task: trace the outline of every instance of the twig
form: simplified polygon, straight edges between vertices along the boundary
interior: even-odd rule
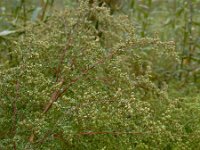
[[[24,28],[26,27],[26,18],[27,20],[26,11],[26,5],[25,0],[22,0],[21,2],[23,6],[23,16]]]
[[[72,80],[71,81],[67,86],[62,85],[60,89],[64,89],[60,91],[61,90],[58,90],[52,94],[51,99],[45,108],[43,112],[44,114],[47,113],[52,106],[54,102],[55,102],[59,99],[58,98],[62,97],[65,92],[67,92],[70,87],[75,83],[80,80],[83,76],[87,75],[89,71],[93,69],[97,66],[104,63],[105,61],[106,60],[111,59],[117,52],[118,51],[113,51],[106,57],[108,58],[103,58],[97,61],[95,64],[88,68],[82,71],[82,72],[79,76]],[[63,82],[64,84],[64,81]]]
[[[17,122],[17,101],[19,97],[19,83],[17,80],[16,85],[16,94],[13,104],[13,123],[14,121],[13,128],[13,132],[14,132],[13,136],[17,135],[16,134]],[[13,141],[13,149],[16,150],[17,149],[16,146],[16,141]]]
[[[69,39],[68,43],[64,49],[61,55],[60,62],[56,70],[56,83],[59,83],[59,80],[61,80],[60,84],[60,88],[53,92],[51,96],[50,101],[45,108],[43,112],[44,113],[45,113],[51,108],[53,103],[59,98],[60,94],[60,90],[62,87],[65,81],[61,76],[62,66],[65,58],[66,52],[70,47],[71,49],[72,41],[71,37],[72,33],[72,29],[69,33],[68,35],[67,33],[67,37],[69,37]],[[74,29],[77,24],[73,24],[75,25],[72,27]]]
[[[40,20],[43,21],[43,19],[44,19],[47,8],[48,4],[49,1],[47,0],[46,4],[43,0],[42,0],[40,1],[43,8],[42,13],[41,17],[40,15]],[[45,4],[44,5],[44,3],[45,3]]]
[[[89,135],[87,136],[94,135],[121,135],[125,134],[134,135],[143,135],[157,133],[155,132],[124,132],[114,131],[116,132],[112,131],[114,132],[110,131],[111,132],[107,131],[100,131],[102,132],[98,131],[100,132],[80,132],[72,135],[80,136],[84,136],[85,134],[85,136]],[[57,133],[53,133],[52,131],[48,131],[41,140],[36,142],[37,143],[43,144],[48,136],[50,136],[50,135],[54,137],[54,138],[58,138],[65,143],[67,143],[67,142],[63,137],[61,134]]]
[[[135,135],[148,134],[148,132],[109,132],[104,131],[100,132],[81,132],[76,135],[82,136],[80,135],[108,135],[106,134],[115,135],[130,134]]]
[[[55,90],[52,94],[51,99],[50,97],[51,100],[50,101],[45,108],[43,112],[44,113],[45,113],[51,108],[53,103],[59,98],[60,89],[63,85],[64,81],[64,79],[60,82],[60,86],[59,89]]]

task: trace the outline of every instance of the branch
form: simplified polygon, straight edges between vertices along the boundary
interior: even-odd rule
[[[130,134],[136,135],[147,134],[149,133],[145,132],[109,132],[103,131],[105,132],[101,131],[103,132],[81,132],[76,135],[82,136],[80,135],[107,135],[105,134],[115,135]]]
[[[17,101],[19,97],[19,83],[20,82],[16,81],[16,94],[13,104],[13,123],[14,121],[13,126],[13,133],[14,131],[13,136],[13,138],[16,134],[17,122]],[[17,149],[16,146],[16,141],[13,141],[13,149],[16,150]]]
[[[54,102],[55,102],[60,98],[62,97],[65,92],[67,92],[70,87],[74,84],[81,79],[82,79],[82,77],[88,74],[90,70],[94,69],[97,66],[104,63],[106,59],[107,60],[108,60],[112,58],[118,51],[113,51],[105,58],[103,58],[99,60],[94,64],[90,67],[82,71],[82,72],[79,76],[72,80],[71,81],[68,85],[63,87],[63,84],[61,85],[60,90],[56,90],[55,93],[54,91],[49,102],[46,106],[43,112],[44,114],[47,113],[52,106]],[[64,84],[64,81],[63,82]],[[61,90],[62,89],[64,90]]]
[[[42,13],[40,17],[40,20],[43,21],[43,19],[44,19],[47,8],[48,4],[48,0],[46,2],[46,3],[42,0],[40,0],[41,5],[42,9]]]

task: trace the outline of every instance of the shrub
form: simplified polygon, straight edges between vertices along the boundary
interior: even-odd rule
[[[16,63],[9,67],[2,67],[0,74],[0,107],[0,140],[1,149],[11,149],[12,147],[20,149],[138,149],[189,149],[194,141],[195,147],[199,146],[199,140],[192,140],[198,131],[198,119],[194,117],[194,119],[187,123],[189,116],[187,106],[182,104],[182,100],[169,98],[167,92],[167,88],[165,84],[161,86],[156,83],[164,81],[164,74],[160,75],[161,71],[156,68],[166,67],[157,65],[161,63],[169,63],[167,70],[173,69],[173,65],[168,61],[172,62],[177,60],[173,42],[162,42],[158,39],[150,38],[145,38],[139,39],[134,33],[134,29],[131,23],[126,16],[120,15],[110,15],[109,9],[95,5],[89,6],[87,1],[82,1],[79,7],[75,9],[67,9],[64,13],[56,14],[48,19],[45,23],[36,23],[28,26],[24,34],[17,40],[13,41],[11,45],[15,54]],[[188,109],[193,113],[199,113],[198,107],[194,109]],[[189,125],[195,122],[194,127]],[[98,21],[98,29],[96,25]]]

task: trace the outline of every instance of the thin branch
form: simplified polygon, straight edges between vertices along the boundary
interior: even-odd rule
[[[40,16],[40,20],[43,21],[47,10],[48,2],[50,1],[47,0],[46,4],[43,0],[40,0],[42,7],[42,15]],[[45,3],[45,4],[44,5],[44,3]]]
[[[62,67],[66,54],[67,51],[70,47],[71,49],[72,41],[72,37],[71,39],[72,33],[72,29],[69,33],[68,35],[67,33],[67,37],[69,37],[69,39],[68,43],[65,48],[64,48],[62,53],[61,55],[60,62],[56,70],[56,83],[59,83],[59,80],[61,80],[60,83],[60,88],[53,92],[51,96],[50,101],[45,108],[43,112],[44,113],[45,113],[51,108],[53,103],[59,98],[60,94],[60,90],[62,87],[65,81],[61,76]],[[72,28],[74,29],[77,24],[75,24]]]
[[[76,135],[82,136],[80,135],[108,135],[106,134],[112,135],[116,135],[129,134],[136,135],[149,134],[148,132],[107,132],[103,131],[105,132],[101,131],[103,132],[81,132]]]
[[[13,126],[13,133],[14,131],[13,136],[17,135],[16,134],[17,122],[17,101],[19,97],[19,83],[17,80],[16,85],[16,94],[15,98],[13,102],[13,123],[14,121]],[[17,146],[16,145],[16,141],[13,141],[13,148],[14,150],[18,149],[16,148]]]
[[[60,82],[60,86],[59,89],[55,90],[52,94],[51,99],[50,97],[51,100],[50,101],[45,108],[43,112],[44,113],[45,113],[51,108],[53,103],[59,98],[60,88],[62,88],[62,87],[64,83],[64,79]]]
[[[25,0],[22,0],[22,3],[23,7],[22,5],[23,9],[23,16],[24,28],[26,27],[26,21],[27,17],[26,12],[26,5]]]
[[[117,52],[118,51],[113,51],[105,58],[103,58],[97,61],[95,64],[88,68],[82,71],[82,72],[79,76],[72,80],[71,81],[67,86],[62,85],[65,87],[60,86],[62,87],[59,89],[64,89],[59,92],[59,90],[58,90],[52,94],[51,99],[45,108],[43,112],[44,114],[47,113],[52,106],[54,102],[55,102],[60,98],[62,97],[65,92],[67,92],[70,87],[75,83],[81,79],[82,79],[82,77],[88,74],[90,70],[91,70],[98,66],[99,65],[104,63],[106,59],[107,60],[108,60],[112,58]],[[64,84],[64,81],[63,82]]]
[[[143,135],[157,133],[155,132],[126,132],[112,131],[114,132],[110,131],[111,132],[107,131],[100,131],[98,132],[81,132],[73,134],[73,135],[80,136],[85,136],[89,135],[87,136],[94,135],[121,135],[125,134],[129,135],[127,134],[132,135]],[[53,132],[49,130],[44,136],[41,140],[36,142],[37,143],[43,144],[47,138],[47,137],[52,136],[55,138],[58,138],[64,142],[67,143],[67,142],[63,137],[62,135],[57,133],[53,133]]]
[[[193,42],[192,33],[193,35],[192,30],[193,16],[193,4],[192,0],[188,0],[189,10],[189,20],[188,25],[189,39],[189,44],[188,42],[189,46],[189,56],[188,60],[189,58],[189,63],[191,63],[193,49],[192,40]]]

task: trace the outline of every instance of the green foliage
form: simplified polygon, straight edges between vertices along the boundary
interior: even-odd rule
[[[2,36],[1,54],[0,87],[0,149],[98,149],[125,149],[200,149],[199,102],[200,97],[198,93],[194,96],[194,91],[198,91],[198,87],[192,87],[185,90],[193,91],[193,97],[189,96],[185,97],[179,95],[172,89],[177,89],[176,85],[167,83],[178,77],[175,64],[179,63],[174,41],[162,42],[157,37],[153,38],[141,38],[137,36],[133,27],[132,22],[127,16],[117,13],[112,14],[106,5],[100,6],[96,3],[89,5],[89,1],[81,1],[79,7],[68,7],[64,12],[54,13],[44,20],[24,25],[22,31],[18,31],[19,34],[8,32]]]
[[[126,8],[128,14],[129,14],[131,19],[134,19],[136,25],[141,36],[146,36],[146,35],[150,36],[153,34],[157,34],[161,39],[165,40],[169,40],[169,39],[173,40],[176,44],[176,48],[178,51],[181,58],[181,63],[177,66],[177,70],[173,71],[179,74],[179,78],[184,82],[190,82],[198,84],[199,82],[199,60],[200,54],[199,56],[200,51],[199,42],[200,33],[199,27],[200,29],[199,23],[200,21],[198,16],[200,15],[199,8],[200,4],[200,0],[176,0],[170,1],[172,0],[159,1],[145,0],[147,1],[132,0],[129,5],[130,10]]]
[[[55,12],[50,15],[49,9],[40,8],[39,4],[31,3],[25,9],[23,4],[16,15],[20,16],[24,14],[28,17],[17,22],[21,27],[11,28],[0,32],[0,133],[0,149],[92,149],[118,149],[122,150],[133,149],[200,149],[200,117],[200,104],[199,87],[195,85],[198,80],[190,84],[179,82],[180,72],[177,68],[183,63],[179,58],[175,48],[180,44],[175,37],[175,41],[163,42],[158,37],[150,38],[145,36],[153,32],[150,27],[152,19],[153,1],[132,1],[131,6],[138,16],[138,24],[142,23],[139,33],[133,26],[132,17],[121,14],[118,10],[127,7],[122,1],[116,5],[109,1],[101,6],[97,1],[92,4],[90,0],[80,2],[80,6],[76,6],[76,2],[66,1],[67,9],[60,12]],[[53,1],[47,1],[49,8],[53,7]],[[177,13],[181,14],[183,10],[178,9]],[[198,70],[194,74],[198,77]],[[167,32],[164,36],[170,36]],[[187,41],[185,47],[189,47]],[[188,65],[193,66],[193,62]]]

